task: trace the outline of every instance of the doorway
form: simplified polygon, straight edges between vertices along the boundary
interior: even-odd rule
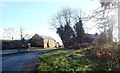
[[[47,43],[47,48],[49,48],[49,43]]]

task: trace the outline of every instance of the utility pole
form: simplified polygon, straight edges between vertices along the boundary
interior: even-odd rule
[[[22,41],[23,35],[23,31],[21,27],[20,30],[20,43],[21,45],[20,45],[22,49],[22,44],[23,42]]]
[[[23,31],[21,27],[20,29],[20,37],[21,41],[23,37]]]
[[[118,2],[118,41],[120,45],[120,2]]]

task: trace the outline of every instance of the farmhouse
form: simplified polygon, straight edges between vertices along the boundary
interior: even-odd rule
[[[57,47],[57,42],[51,37],[41,35],[35,34],[29,41],[29,42],[31,45],[31,47],[35,47],[48,48],[53,48]]]

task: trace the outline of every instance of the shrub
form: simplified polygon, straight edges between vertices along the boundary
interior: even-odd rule
[[[115,71],[119,71],[120,69],[120,56],[119,45],[117,45],[117,44],[113,42],[114,43],[104,44],[101,46],[99,46],[99,49],[95,50],[93,53],[94,56],[95,54],[97,60],[98,59],[99,59],[103,61],[107,61],[107,70],[109,71],[110,70]]]
[[[22,48],[27,49],[25,48],[29,48],[29,45],[28,44],[24,44],[23,43]]]

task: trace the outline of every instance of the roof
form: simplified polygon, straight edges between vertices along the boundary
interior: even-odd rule
[[[36,35],[44,39],[54,40],[52,37],[48,36],[46,36],[35,34],[36,37]]]
[[[54,40],[52,37],[48,36],[39,35],[41,36],[39,37],[42,37],[44,39]]]
[[[99,36],[100,35],[92,34],[87,34],[89,37],[94,38],[98,38]]]

